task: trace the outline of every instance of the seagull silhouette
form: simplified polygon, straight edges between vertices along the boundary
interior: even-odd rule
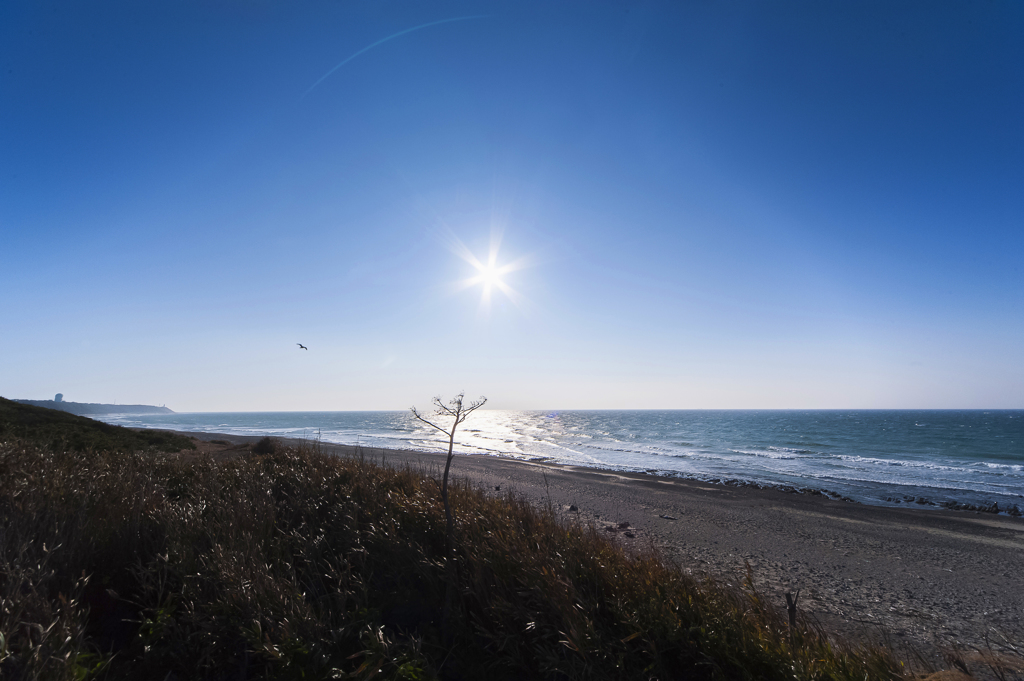
[[[304,350],[308,350],[308,348],[300,343],[297,343],[297,344],[300,348]]]

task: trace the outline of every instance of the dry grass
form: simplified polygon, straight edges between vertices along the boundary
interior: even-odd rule
[[[494,500],[458,481],[451,490],[456,519],[457,599],[448,632],[440,629],[446,587],[444,515],[437,482],[424,474],[325,455],[312,446],[217,462],[207,457],[130,453],[75,454],[10,440],[0,445],[0,673],[4,679],[150,678],[155,679],[372,679],[883,679],[902,677],[901,665],[882,649],[850,650],[830,643],[822,633],[802,623],[794,633],[752,588],[732,589],[691,578],[654,555],[628,556],[591,527],[569,525],[511,495]]]

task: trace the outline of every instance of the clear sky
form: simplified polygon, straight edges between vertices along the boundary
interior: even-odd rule
[[[497,408],[1024,408],[1024,4],[1016,0],[973,2],[444,2],[211,0],[68,2],[10,0],[0,4],[0,396],[45,399],[60,391],[71,401],[164,404],[179,411],[400,409],[463,390]],[[498,237],[494,272],[485,271]]]

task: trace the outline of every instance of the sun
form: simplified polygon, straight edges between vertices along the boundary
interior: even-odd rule
[[[486,311],[490,305],[492,294],[495,290],[499,291],[513,303],[518,306],[523,302],[522,296],[506,282],[505,278],[508,274],[529,266],[529,258],[524,257],[513,261],[502,262],[500,258],[501,230],[492,230],[490,249],[486,259],[479,258],[474,254],[459,240],[455,238],[452,250],[463,260],[473,267],[475,274],[457,284],[456,289],[461,290],[478,286],[482,288],[480,303],[482,311]]]
[[[503,280],[503,275],[516,268],[510,264],[502,265],[497,264],[497,253],[492,251],[491,258],[485,263],[474,257],[470,260],[470,264],[476,269],[477,274],[464,282],[464,287],[482,286],[481,305],[485,307],[489,305],[492,292],[495,289],[499,290],[514,302],[516,301],[516,292]]]
[[[478,274],[476,278],[486,288],[497,287],[501,287],[504,283],[501,278],[502,274],[502,269],[493,264],[474,264],[478,269]]]

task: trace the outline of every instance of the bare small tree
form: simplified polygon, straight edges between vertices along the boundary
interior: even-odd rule
[[[439,396],[433,398],[434,412],[431,418],[424,417],[414,406],[411,411],[415,418],[448,436],[449,446],[442,484],[442,497],[446,520],[445,562],[447,578],[447,585],[442,615],[442,634],[446,642],[450,644],[452,640],[450,620],[457,589],[456,583],[457,579],[454,557],[454,521],[448,494],[448,483],[450,468],[453,457],[454,441],[456,430],[471,413],[485,404],[487,398],[481,397],[468,405],[464,404],[464,391],[455,397],[446,405]],[[449,427],[444,427],[434,421],[452,419]]]
[[[468,405],[464,405],[464,392],[461,392],[446,405],[439,396],[433,398],[434,412],[431,418],[435,420],[452,418],[452,422],[447,428],[423,416],[415,407],[411,407],[411,411],[415,418],[448,436],[449,440],[449,448],[442,483],[442,498],[446,519],[446,539],[448,551],[452,549],[453,543],[454,523],[449,501],[448,490],[449,472],[453,457],[454,440],[457,427],[464,422],[470,413],[483,406],[486,402],[486,397],[481,397]]]

